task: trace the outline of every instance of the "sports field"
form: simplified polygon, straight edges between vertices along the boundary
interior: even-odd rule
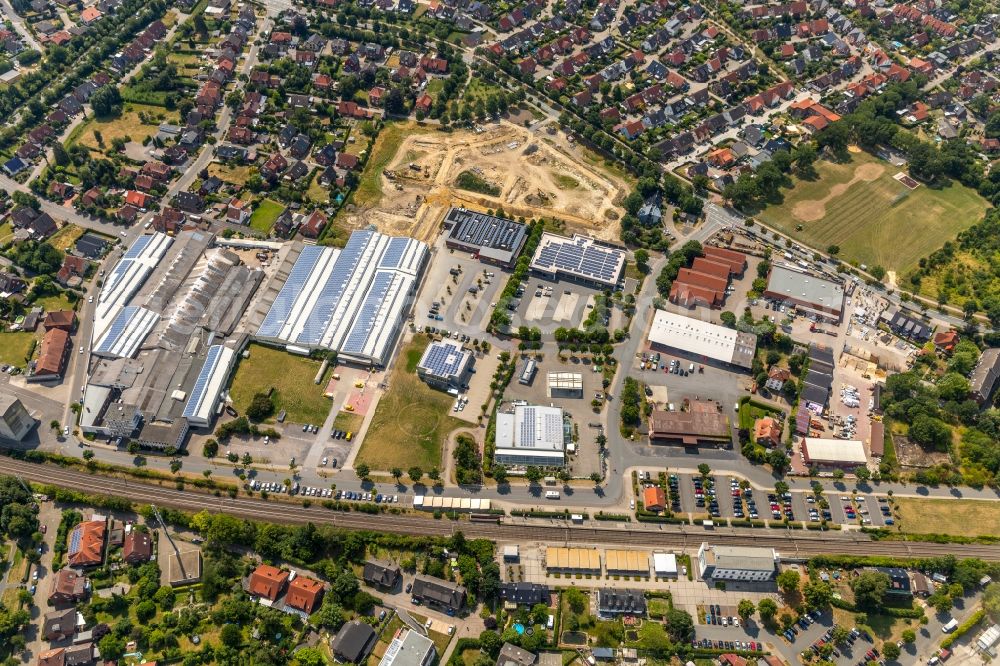
[[[230,390],[235,409],[241,414],[245,412],[257,392],[267,392],[272,386],[275,390],[274,399],[276,416],[282,409],[286,410],[286,421],[293,423],[323,424],[330,410],[332,402],[322,394],[326,382],[313,383],[322,362],[253,343],[248,347],[249,357],[240,359]],[[324,380],[331,374],[328,368]]]
[[[988,204],[976,192],[956,183],[942,189],[931,189],[922,184],[911,190],[893,177],[902,170],[865,152],[852,152],[852,161],[842,164],[820,161],[815,164],[819,177],[812,181],[795,180],[792,189],[785,191],[783,204],[767,207],[757,216],[761,221],[813,247],[824,250],[832,245],[839,245],[841,259],[871,266],[879,265],[902,275],[914,268],[920,258],[926,256],[982,218]]]
[[[415,369],[429,341],[425,336],[418,336],[404,348],[389,380],[389,389],[380,400],[367,431],[355,464],[363,462],[368,464],[372,470],[387,471],[394,467],[406,470],[415,465],[426,471],[442,465],[441,455],[443,443],[450,432],[466,423],[450,416],[454,398],[445,393],[430,388],[416,376]]]

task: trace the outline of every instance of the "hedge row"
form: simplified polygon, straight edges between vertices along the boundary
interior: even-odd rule
[[[957,627],[955,631],[942,640],[940,647],[947,649],[960,637],[969,631],[982,621],[986,613],[985,609],[979,609],[964,622]]]

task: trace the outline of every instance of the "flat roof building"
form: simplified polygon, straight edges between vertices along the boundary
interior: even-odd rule
[[[759,582],[772,580],[776,574],[778,557],[777,552],[770,548],[715,546],[702,542],[697,555],[699,575],[702,580],[713,583],[717,581]]]
[[[757,336],[751,333],[745,333],[683,315],[657,309],[648,335],[649,343],[665,350],[673,350],[692,355],[706,361],[714,361],[723,365],[747,369],[751,367],[757,343]]]
[[[197,379],[186,403],[182,416],[186,418],[191,425],[197,427],[206,427],[210,425],[215,415],[220,396],[227,383],[235,362],[236,351],[223,345],[213,345],[209,349]]]
[[[429,638],[413,630],[404,627],[398,630],[379,662],[379,666],[429,666],[437,657],[433,641]]]
[[[354,231],[343,249],[320,246],[298,246],[299,252],[292,260],[291,253],[285,259],[293,264],[280,266],[278,280],[284,279],[256,333],[258,339],[284,344],[289,351],[304,353],[314,349],[336,350],[340,359],[365,364],[384,366],[391,356],[429,258],[428,246],[411,238],[388,236],[369,229]]]
[[[669,553],[653,553],[653,567],[655,576],[659,578],[676,578],[678,575],[678,571],[676,555]]]
[[[447,213],[444,220],[445,228],[449,230],[445,243],[448,248],[473,253],[482,261],[508,267],[513,266],[524,245],[527,235],[527,225],[511,220],[458,207],[452,207]]]
[[[724,446],[732,442],[729,418],[719,407],[717,403],[710,401],[690,401],[688,411],[676,411],[654,410],[649,417],[649,436],[651,443],[678,443],[687,446],[696,446],[700,444]]]
[[[856,440],[828,439],[806,437],[802,441],[801,446],[802,460],[808,465],[850,468],[866,465],[867,459],[863,443]]]
[[[842,318],[845,297],[843,285],[805,272],[775,264],[771,269],[767,287],[763,294],[764,297],[793,304],[798,308],[826,319],[839,322]]]
[[[578,399],[583,397],[583,379],[581,373],[567,372],[547,372],[547,393],[549,398],[574,398]]]
[[[596,286],[612,288],[616,287],[624,271],[626,252],[624,248],[608,244],[590,237],[575,235],[570,238],[547,232],[543,233],[529,267],[536,272],[552,279],[569,279]]]
[[[446,340],[432,341],[425,350],[416,368],[418,377],[431,387],[446,391],[456,391],[465,385],[473,363],[474,357],[471,351],[465,349],[457,342]]]
[[[517,405],[513,413],[503,412],[497,414],[495,445],[495,462],[506,465],[533,465],[545,467],[561,466],[565,464],[565,452],[566,436],[562,409],[553,407]]]
[[[648,553],[634,550],[619,550],[607,549],[605,553],[605,564],[608,575],[649,576],[649,558]]]
[[[18,398],[12,395],[4,393],[0,395],[0,438],[8,439],[16,441],[23,439],[35,424],[35,420],[30,415]]]

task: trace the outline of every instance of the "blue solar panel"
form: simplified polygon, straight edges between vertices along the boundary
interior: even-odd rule
[[[213,345],[209,350],[205,360],[187,403],[183,412],[183,417],[191,417],[197,414],[199,407],[203,400],[209,382],[217,367],[219,358],[224,348],[222,345]]]
[[[349,284],[351,277],[357,269],[366,248],[365,244],[356,242],[353,235],[337,258],[325,284],[320,287],[319,295],[296,341],[301,344],[319,344],[341,299]]]
[[[323,253],[325,248],[318,246],[306,246],[299,255],[285,283],[282,287],[258,330],[258,334],[265,337],[277,337],[288,318],[298,296]]]
[[[455,374],[463,355],[458,345],[451,343],[434,343],[428,349],[426,355],[421,364],[423,368],[432,374],[439,377],[448,377]]]
[[[79,552],[82,538],[82,529],[75,529],[71,532],[70,539],[70,543],[68,549],[68,554],[73,555]]]
[[[104,285],[103,290],[106,292],[113,292],[118,283],[122,280],[129,270],[131,266],[135,263],[132,259],[123,259],[118,263],[110,276]]]
[[[379,268],[399,268],[402,259],[409,244],[409,238],[403,237],[391,238],[388,246],[379,263]]]
[[[358,315],[343,347],[344,351],[351,352],[359,352],[363,350],[364,344],[370,336],[374,323],[389,287],[392,283],[394,276],[392,272],[380,272],[376,275],[361,307]]]
[[[138,237],[131,247],[127,250],[123,257],[125,259],[133,259],[139,256],[152,240],[154,236],[150,235],[144,235],[139,237]]]
[[[139,308],[135,306],[126,306],[115,318],[106,334],[100,343],[94,350],[99,353],[109,353],[116,345],[119,340],[132,323],[135,316],[138,312]]]

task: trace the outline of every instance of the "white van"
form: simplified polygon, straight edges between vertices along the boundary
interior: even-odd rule
[[[952,618],[949,622],[942,626],[942,631],[945,633],[950,633],[954,631],[958,626],[958,622],[956,619]]]
[[[550,490],[545,492],[545,498],[551,500],[558,500],[560,497],[560,492],[558,491]]]
[[[695,367],[693,363],[690,363],[689,365],[688,372],[690,373],[694,373],[695,369]]]

